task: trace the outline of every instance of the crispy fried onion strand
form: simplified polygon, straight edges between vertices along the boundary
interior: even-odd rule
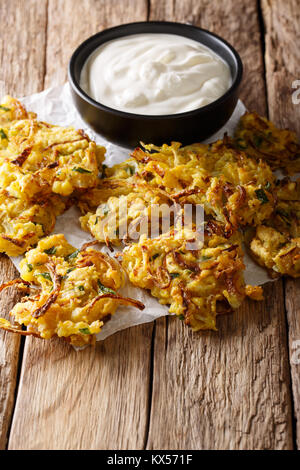
[[[146,253],[147,259],[147,270],[151,276],[154,283],[156,285],[161,289],[164,289],[169,287],[172,279],[166,267],[166,258],[167,254],[164,254],[164,256],[162,260],[161,259],[161,263],[158,267],[154,273],[152,269],[151,268],[151,260],[149,259],[148,248],[147,246],[142,246],[142,250]]]
[[[0,329],[11,332],[21,334],[19,335],[26,336],[33,336],[39,338],[41,338],[41,336],[37,333],[31,331],[25,330],[20,330],[18,326],[14,326],[7,322],[9,324],[2,324],[0,321]]]
[[[56,273],[55,264],[51,261],[49,261],[46,265],[50,273],[52,279],[53,285],[53,290],[48,298],[44,304],[36,309],[32,314],[33,318],[38,318],[45,314],[46,312],[49,308],[56,300],[59,294],[61,286],[61,276]]]
[[[24,286],[19,286],[20,289],[24,288],[25,285],[27,289],[28,288],[30,287],[30,283],[21,279],[22,278],[18,278],[13,280],[12,280],[4,284],[0,285],[0,292],[5,289],[13,285],[17,284],[21,284]]]
[[[141,302],[137,300],[125,297],[123,297],[117,294],[109,293],[102,293],[104,294],[100,294],[93,299],[87,307],[88,312],[98,301],[106,298],[110,298],[117,301],[119,303],[123,305],[130,305],[135,307],[139,309],[139,310],[143,310],[146,306]]]

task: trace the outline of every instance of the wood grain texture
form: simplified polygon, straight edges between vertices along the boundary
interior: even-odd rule
[[[27,339],[18,394],[9,443],[9,449],[112,449],[143,448],[147,429],[152,330],[153,325],[146,324],[115,335],[93,348],[77,353],[70,347],[57,340],[45,342],[31,338]],[[119,2],[115,1],[82,0],[48,0],[47,51],[45,86],[65,82],[66,76],[67,64],[73,49],[84,39],[101,29],[121,22],[143,20],[147,18],[146,2],[140,0]]]
[[[15,96],[21,96],[42,90],[43,84],[45,49],[46,5],[46,0],[37,1],[27,0],[25,9],[23,0],[2,0],[0,4],[1,31],[0,40],[0,96],[9,93]],[[0,449],[5,448],[14,402],[20,340],[18,336],[0,332]],[[17,276],[17,272],[9,259],[1,254],[0,261],[0,284]],[[1,294],[1,317],[11,309],[18,297],[15,290],[10,289]],[[37,47],[32,47],[33,43]]]
[[[30,338],[26,343],[20,384],[8,449],[143,449],[147,428],[149,376],[152,325],[143,325],[116,334],[92,348],[77,352],[57,339],[46,342]]]
[[[233,315],[219,319],[219,332],[194,334],[172,319],[160,319],[156,328],[154,351],[153,388],[147,449],[292,449],[291,403],[282,281],[264,287],[266,302],[257,304],[249,301]],[[167,17],[179,21],[187,21],[211,30],[228,39],[241,54],[245,67],[242,97],[247,107],[265,113],[266,107],[262,57],[256,1],[243,2],[229,1],[193,1],[185,2],[152,0],[150,19],[163,19]]]
[[[90,36],[106,28],[120,24],[136,21],[145,21],[147,18],[147,0],[78,0],[72,1],[50,0],[48,10],[48,27],[47,56],[47,63],[45,81],[45,87],[64,83],[67,79],[67,72],[68,62],[72,53],[79,44]]]
[[[300,104],[293,103],[292,96],[296,90],[293,86],[293,82],[300,79],[299,67],[300,61],[300,14],[299,1],[291,0],[283,1],[279,0],[269,1],[264,0],[262,4],[266,33],[265,41],[266,45],[266,70],[269,113],[270,117],[278,126],[293,129],[300,136]],[[288,279],[285,283],[285,296],[288,324],[290,358],[292,359],[295,352],[294,346],[296,341],[300,341],[300,307],[299,280]],[[298,448],[300,448],[300,365],[291,360],[291,368],[294,408],[296,423],[296,436]],[[300,89],[300,80],[296,88]]]

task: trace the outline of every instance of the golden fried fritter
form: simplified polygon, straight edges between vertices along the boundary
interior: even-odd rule
[[[54,228],[57,216],[63,213],[67,206],[67,202],[63,201],[60,197],[53,195],[44,200],[41,200],[37,203],[29,203],[26,200],[12,197],[4,191],[0,191],[0,252],[3,252],[10,256],[17,256],[22,254],[27,251],[30,247],[38,242],[40,238],[51,233]]]
[[[256,232],[250,244],[251,253],[257,262],[268,269],[273,277],[277,277],[280,275],[288,275],[294,277],[300,277],[300,237],[296,238],[292,238],[285,234],[271,227],[263,225],[261,225],[256,228]]]
[[[300,143],[295,133],[286,129],[279,129],[271,122],[255,113],[246,112],[241,119],[235,135],[235,141],[237,148],[241,149],[248,155],[258,160],[261,159],[267,162],[273,170],[281,169],[287,174],[291,175],[300,171]]]
[[[3,123],[1,136],[2,146],[0,150],[0,186],[14,196],[32,198],[40,194],[44,196],[52,192],[68,197],[74,190],[95,187],[98,181],[98,176],[104,156],[105,149],[89,139],[82,130],[78,131],[71,127],[64,128],[37,121],[35,117],[31,117]]]
[[[179,231],[172,231],[154,239],[148,239],[143,234],[138,243],[125,248],[122,254],[122,265],[134,285],[150,290],[152,295],[158,298],[161,304],[170,304],[170,313],[174,313],[195,331],[206,329],[216,329],[216,314],[225,313],[239,307],[246,294],[246,289],[243,278],[244,265],[242,260],[243,254],[239,237],[235,235],[230,241],[219,235],[207,232],[204,246],[198,250],[191,250],[187,249],[186,237]],[[261,288],[257,287],[247,288],[247,292],[253,298],[261,299]]]
[[[0,106],[0,251],[12,256],[22,254],[33,245],[42,237],[49,234],[54,228],[56,216],[62,214],[64,210],[70,206],[72,201],[68,196],[73,196],[74,191],[79,191],[96,186],[99,180],[98,176],[104,156],[105,149],[98,146],[85,135],[83,131],[51,125],[37,120],[35,113],[28,113],[21,103],[8,95]]]
[[[259,264],[267,268],[274,277],[283,274],[295,277],[300,277],[300,179],[293,182],[286,178],[276,183],[276,205],[273,215],[262,225],[258,226],[254,235],[250,239],[250,248],[252,256],[257,260]]]
[[[108,245],[112,244],[119,245],[123,242],[137,241],[140,235],[144,233],[149,237],[153,234],[159,235],[164,226],[168,225],[168,231],[174,222],[175,214],[170,207],[173,202],[164,192],[158,189],[142,183],[132,183],[122,180],[116,180],[112,181],[104,179],[97,189],[89,192],[89,194],[94,193],[91,199],[97,208],[95,212],[87,212],[87,214],[80,218],[81,225],[84,230],[90,231],[93,236],[99,241]],[[86,204],[82,201],[78,204],[84,211]]]
[[[174,201],[180,204],[190,203],[203,205],[206,214],[211,215],[226,225],[229,234],[242,226],[249,224],[257,224],[268,218],[273,211],[274,203],[273,191],[274,183],[274,177],[271,170],[265,162],[256,162],[249,158],[242,152],[234,149],[229,139],[222,140],[210,145],[195,144],[182,148],[179,143],[173,143],[169,146],[165,145],[158,147],[151,145],[145,146],[145,150],[139,148],[134,151],[131,159],[106,170],[107,180],[122,179],[132,182],[144,181],[150,186],[165,191]],[[132,168],[131,172],[127,168]]]
[[[81,346],[95,342],[95,336],[120,304],[134,306],[140,309],[145,308],[140,302],[118,295],[116,291],[124,284],[124,274],[118,262],[107,255],[87,246],[77,250],[68,243],[63,235],[59,234],[41,239],[36,248],[29,251],[21,263],[21,279],[12,282],[1,286],[0,290],[16,282],[20,283],[21,288],[25,289],[29,295],[16,304],[10,313],[13,317],[18,326],[12,325],[5,319],[0,319],[0,328],[24,334],[30,334],[46,339],[56,336],[61,337],[73,345]],[[19,325],[27,325],[27,331],[18,330]]]

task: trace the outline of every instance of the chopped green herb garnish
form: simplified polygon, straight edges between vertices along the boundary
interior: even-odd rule
[[[185,316],[182,314],[181,313],[178,317],[179,319],[183,321],[184,319],[185,321]]]
[[[9,109],[11,108],[8,108],[2,105],[0,105],[0,109],[6,111],[6,112],[11,110]]]
[[[64,258],[67,260],[73,259],[77,257],[80,251],[79,249],[75,251],[69,255]]]
[[[203,255],[202,257],[201,255],[200,261],[206,261],[212,258],[209,256],[207,256]]]
[[[128,166],[126,169],[126,172],[130,174],[131,176],[135,174],[135,170],[132,166]]]
[[[27,264],[28,272],[30,272],[34,269],[33,268],[32,264],[28,263]]]
[[[8,138],[6,134],[3,129],[0,129],[0,133],[1,139],[8,139]]]
[[[92,173],[92,172],[81,167],[75,167],[71,170],[74,171],[81,173]]]
[[[110,288],[107,287],[103,285],[100,281],[101,280],[98,280],[98,284],[99,290],[103,293],[110,293],[116,295],[116,292]]]
[[[83,334],[87,334],[88,335],[92,333],[90,332],[89,328],[81,328],[83,329],[79,329],[79,332]]]
[[[253,141],[254,145],[258,148],[260,147],[264,140],[262,136],[258,135],[254,135],[253,137]]]
[[[268,190],[271,188],[271,183],[269,182],[268,181],[265,185],[265,189]]]
[[[95,221],[94,225],[97,225],[99,218],[97,215]]]
[[[170,273],[170,277],[173,279],[174,279],[180,276],[180,274],[178,273]]]
[[[44,252],[45,253],[49,255],[55,254],[56,252],[56,247],[52,246],[54,247],[48,248],[50,249],[45,249]]]
[[[68,268],[68,269],[65,275],[61,277],[63,278],[61,279],[67,279],[69,273],[75,269],[76,268]]]
[[[78,288],[80,291],[84,291],[85,290],[83,285],[79,285]]]
[[[45,279],[50,280],[48,281],[52,281],[52,279],[50,273],[46,272],[47,273],[38,273],[37,276],[41,276]]]
[[[242,138],[238,138],[237,140],[236,138],[236,143],[237,147],[243,150],[247,148],[247,144],[246,143]]]
[[[150,261],[154,261],[156,258],[160,256],[159,253],[157,253],[153,255],[152,256],[150,259]]]
[[[279,208],[277,208],[276,212],[283,216],[284,217],[288,218],[289,220],[290,218],[290,216],[288,212],[283,209]]]
[[[260,200],[261,204],[264,204],[269,202],[269,200],[263,189],[259,189],[255,190],[256,195],[259,200]]]

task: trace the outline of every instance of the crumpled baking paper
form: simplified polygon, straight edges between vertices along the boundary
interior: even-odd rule
[[[111,166],[129,157],[129,150],[108,142],[105,138],[88,128],[86,123],[82,120],[73,103],[70,91],[70,87],[67,83],[62,86],[57,86],[23,98],[21,100],[28,110],[36,112],[39,119],[56,125],[67,126],[71,125],[78,129],[82,129],[98,144],[105,146],[107,150],[105,164]],[[97,336],[97,340],[103,340],[116,332],[132,326],[153,321],[157,318],[168,314],[168,307],[161,305],[146,291],[135,287],[127,282],[125,287],[120,290],[120,294],[136,299],[144,303],[145,308],[142,312],[135,308],[120,306],[116,313]],[[77,248],[93,238],[80,228],[79,220],[80,212],[76,207],[72,207],[57,219],[54,233],[63,233],[69,242]],[[272,280],[264,269],[255,264],[249,256],[245,253],[245,280],[247,284],[260,285]],[[240,118],[244,113],[246,109],[242,102],[238,101],[235,111],[225,126],[205,142],[212,142],[223,137],[224,133],[232,134]],[[21,257],[11,258],[18,270]],[[99,249],[107,252],[106,246]]]

